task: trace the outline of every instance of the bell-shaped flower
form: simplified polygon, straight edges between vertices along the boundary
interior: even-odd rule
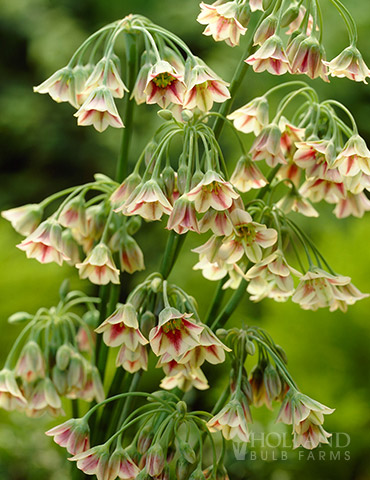
[[[195,207],[193,202],[189,199],[187,194],[185,193],[174,202],[173,209],[169,217],[167,225],[167,229],[171,230],[175,230],[176,233],[180,234],[188,232],[189,230],[198,233],[200,233]]]
[[[336,156],[336,148],[334,143],[329,140],[319,140],[315,141],[296,142],[296,149],[293,159],[296,165],[305,170],[306,178],[318,178],[328,180],[334,182],[342,182],[342,177],[337,168],[334,167],[334,163]]]
[[[332,436],[323,429],[322,425],[317,424],[317,419],[316,415],[311,413],[308,417],[299,424],[294,426],[293,448],[297,448],[300,446],[310,450],[316,448],[320,443],[329,444],[328,439]]]
[[[153,66],[154,60],[150,59],[146,51],[144,51],[142,58],[143,58],[141,66],[138,73],[134,87],[132,91],[130,99],[134,99],[138,106],[139,105],[146,102],[147,94],[146,96],[145,90],[147,83],[148,75],[151,70]]]
[[[79,269],[79,274],[81,279],[88,278],[93,283],[99,285],[105,285],[111,282],[115,284],[119,284],[119,271],[115,266],[111,252],[105,243],[100,243],[93,248],[93,249],[82,263],[78,263],[75,267]]]
[[[28,341],[24,346],[20,354],[16,367],[16,372],[17,376],[21,377],[24,381],[28,383],[32,382],[37,379],[45,376],[45,363],[43,355],[39,345],[34,341]]]
[[[201,24],[206,26],[203,34],[207,36],[212,36],[215,41],[225,41],[229,46],[233,47],[239,44],[240,36],[245,34],[247,30],[239,21],[237,17],[238,13],[238,7],[236,2],[231,1],[221,4],[217,2],[210,5],[202,2],[200,5],[201,11],[196,20]]]
[[[227,236],[231,234],[233,229],[233,226],[229,217],[229,211],[218,211],[210,208],[203,216],[199,223],[199,231],[202,233],[206,232],[210,230],[217,236]]]
[[[100,374],[98,370],[95,366],[91,367],[90,364],[87,369],[86,376],[86,380],[80,389],[74,394],[67,394],[66,396],[69,398],[80,398],[88,402],[96,401],[97,403],[102,402],[105,398],[105,394],[103,385]]]
[[[285,164],[287,163],[281,147],[281,131],[276,124],[270,124],[262,129],[262,130],[256,138],[251,147],[250,151],[253,161],[265,160],[265,161],[270,167],[274,167],[280,164]]]
[[[189,192],[187,194],[187,198],[194,203],[196,211],[200,213],[204,213],[211,207],[218,211],[226,210],[231,207],[233,200],[239,197],[239,195],[230,183],[226,181],[217,173],[215,171],[209,170],[204,176],[202,180]]]
[[[344,177],[343,181],[345,186],[345,189],[349,192],[355,195],[362,193],[364,189],[370,190],[370,175],[367,175],[361,172],[358,173],[358,174],[352,177]]]
[[[229,271],[226,264],[220,266],[219,262],[209,262],[205,256],[200,256],[199,262],[193,266],[193,270],[201,270],[203,277],[209,280],[214,281],[220,280],[226,276]]]
[[[305,17],[306,13],[306,9],[302,4],[299,8],[298,14],[291,21],[288,25],[289,27],[287,31],[286,32],[287,35],[291,35],[298,30],[299,30]],[[312,35],[311,34],[313,30],[313,18],[311,14],[309,14],[308,18],[306,31],[304,32],[306,36]],[[318,25],[316,28],[317,32],[318,30]]]
[[[89,439],[90,431],[88,423],[82,418],[75,419],[73,418],[47,431],[46,435],[54,437],[55,443],[65,448],[70,454],[75,455],[84,452],[90,448],[90,441]]]
[[[197,107],[204,112],[208,112],[212,107],[214,102],[221,103],[231,97],[227,87],[229,84],[216,75],[209,67],[204,64],[199,63],[196,65],[189,68],[185,77],[187,88],[184,99],[183,107],[187,109],[193,109]]]
[[[366,213],[364,212],[370,211],[370,201],[367,197],[364,192],[354,195],[348,192],[347,191],[346,198],[340,200],[333,211],[337,218],[345,218],[351,215],[360,218]]]
[[[312,206],[310,202],[304,198],[300,193],[291,191],[288,194],[281,198],[277,204],[277,207],[286,214],[292,211],[296,212],[308,217],[318,217],[319,215],[316,209]]]
[[[257,97],[242,107],[236,110],[227,116],[228,120],[232,120],[236,129],[244,133],[249,133],[253,132],[257,136],[261,131],[269,123],[269,105],[267,99],[264,97]]]
[[[280,37],[275,34],[270,37],[255,53],[248,57],[245,61],[247,64],[252,65],[253,70],[258,73],[260,73],[266,70],[273,75],[282,75],[289,71],[289,62],[284,49],[283,43]]]
[[[343,50],[339,55],[329,62],[325,62],[328,67],[330,76],[342,78],[346,77],[357,82],[363,82],[367,84],[366,78],[370,77],[370,71],[365,63],[359,50],[355,46],[351,46]]]
[[[111,57],[103,57],[96,65],[94,69],[89,77],[86,82],[85,87],[86,90],[90,90],[94,89],[103,85],[107,87],[111,90],[113,96],[117,98],[121,98],[124,96],[124,92],[128,92],[127,88],[124,84],[120,76],[117,64],[119,60]]]
[[[204,374],[200,368],[195,368],[188,366],[184,365],[184,368],[174,375],[164,377],[160,384],[161,389],[170,390],[177,388],[185,392],[189,391],[191,388],[195,388],[199,390],[205,390],[209,388],[209,385],[207,379]]]
[[[289,60],[292,73],[297,74],[306,74],[312,79],[320,77],[327,82],[329,81],[327,71],[327,67],[324,62],[325,58],[325,52],[323,47],[313,35],[305,38],[294,39],[287,47],[287,55]]]
[[[37,204],[29,204],[23,206],[7,210],[1,212],[1,216],[10,222],[12,226],[16,232],[26,236],[31,234],[37,228],[40,223],[42,216],[43,210],[41,206]]]
[[[49,78],[39,85],[33,88],[33,91],[42,94],[49,94],[53,100],[58,103],[65,102],[69,102],[74,108],[79,108],[79,105],[76,96],[75,76],[72,68],[67,66],[57,71]]]
[[[62,239],[62,229],[59,223],[53,219],[48,219],[40,224],[37,229],[16,246],[21,250],[25,251],[27,258],[34,258],[41,263],[48,263],[55,262],[61,266],[64,260],[69,260],[69,258],[64,251]]]
[[[219,255],[219,250],[222,244],[222,238],[213,235],[206,243],[192,250],[195,253],[199,254],[201,261],[204,257],[210,263],[218,262],[222,262],[222,259]]]
[[[123,344],[120,349],[117,355],[116,362],[116,367],[122,366],[122,368],[130,373],[134,373],[140,370],[140,369],[147,370],[148,360],[148,355],[147,350],[144,345],[140,343],[137,347],[133,350]]]
[[[151,104],[157,104],[164,109],[171,103],[182,105],[184,100],[184,95],[186,89],[182,75],[177,73],[174,67],[166,61],[162,60],[152,66],[148,74],[147,83],[144,92],[146,95],[146,103]]]
[[[331,312],[339,309],[343,312],[346,312],[348,305],[352,305],[358,301],[369,297],[369,294],[365,294],[359,291],[351,282],[345,285],[340,285],[335,288],[334,293],[334,299],[329,307]]]
[[[251,9],[252,12],[254,12],[258,10],[263,11],[264,11],[263,4],[263,0],[249,0],[249,5]]]
[[[88,475],[95,475],[100,480],[115,480],[117,476],[117,472],[114,472],[115,475],[112,475],[111,466],[109,463],[109,449],[104,445],[99,445],[83,452],[77,454],[69,458],[70,461],[77,461],[77,468],[83,472]]]
[[[230,179],[230,183],[240,191],[244,193],[249,191],[252,189],[258,189],[262,188],[267,185],[268,181],[258,167],[251,162],[247,157],[244,156],[240,158]]]
[[[125,228],[121,228],[116,231],[112,236],[110,240],[109,245],[113,252],[119,252],[119,256],[121,271],[126,271],[131,274],[137,271],[140,271],[145,269],[143,253],[139,246],[135,240],[132,236],[128,235]]]
[[[281,149],[286,159],[292,160],[297,149],[296,144],[298,142],[302,142],[305,136],[305,129],[296,126],[290,123],[285,117],[281,117],[279,123],[279,127],[281,131]],[[278,172],[280,177],[283,174],[279,173],[287,167],[282,167],[282,169]],[[286,178],[294,179],[289,174]],[[289,165],[292,165],[291,161]]]
[[[28,401],[26,410],[26,414],[31,417],[39,417],[48,412],[51,416],[57,417],[64,414],[60,397],[55,387],[50,378],[43,378],[45,379],[40,379],[34,384],[25,386],[25,395]]]
[[[89,77],[94,69],[94,65],[90,64],[83,65],[78,64],[73,68],[74,82],[77,104],[77,109],[84,103],[88,96],[91,90],[86,90],[86,82]]]
[[[154,221],[160,219],[164,213],[170,215],[173,208],[168,199],[167,199],[158,183],[153,178],[141,184],[137,187],[126,201],[122,210],[125,215],[139,215],[143,218],[150,221],[150,220]]]
[[[122,211],[124,203],[130,196],[137,186],[141,184],[141,179],[140,175],[135,172],[130,174],[112,194],[110,198],[111,203],[116,212]]]
[[[151,330],[149,336],[150,345],[155,355],[159,356],[167,352],[173,359],[177,359],[191,349],[199,344],[199,337],[204,327],[189,320],[193,314],[182,313],[176,309],[171,307],[167,307],[159,313],[159,318],[158,325]]]
[[[109,459],[109,467],[110,471],[115,473],[120,479],[125,480],[135,480],[140,471],[140,470],[130,456],[128,452],[119,445],[118,445],[112,454]],[[116,477],[111,476],[112,480]]]
[[[116,347],[123,344],[132,350],[135,350],[139,344],[145,345],[149,342],[142,334],[139,329],[139,325],[135,308],[129,303],[119,306],[117,310],[104,321],[95,331],[98,333],[103,333],[103,340],[106,345],[112,347]]]
[[[211,432],[221,431],[226,440],[231,440],[248,443],[249,439],[249,432],[248,425],[251,421],[251,416],[247,402],[237,395],[234,395],[222,410],[208,421],[207,426]]]
[[[158,443],[156,443],[150,447],[147,453],[145,465],[147,473],[152,477],[160,475],[163,470],[165,466],[165,455],[162,446]]]
[[[346,191],[345,186],[343,182],[338,182],[321,179],[312,178],[312,179],[306,181],[300,188],[299,193],[304,197],[309,199],[315,203],[324,200],[329,203],[337,204],[340,200],[346,198]]]
[[[370,176],[370,152],[364,140],[357,134],[351,136],[342,150],[337,157],[333,165],[334,167],[338,167],[339,171],[343,176],[350,177],[356,176],[360,172]]]
[[[78,119],[78,126],[86,126],[93,125],[97,131],[102,132],[109,126],[117,128],[122,128],[124,127],[113,98],[112,91],[107,86],[103,85],[93,89],[86,100],[75,114]]]
[[[22,410],[27,406],[27,401],[20,389],[16,381],[15,372],[4,367],[0,372],[0,407],[8,411],[16,409]]]
[[[67,228],[76,229],[83,235],[86,235],[87,231],[86,212],[84,200],[81,196],[77,196],[65,205],[57,219],[61,225]]]
[[[254,45],[258,45],[262,46],[266,40],[275,34],[277,30],[278,19],[275,14],[271,14],[262,21],[256,30],[253,39]]]

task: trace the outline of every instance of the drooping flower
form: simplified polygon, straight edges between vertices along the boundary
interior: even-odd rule
[[[225,439],[243,442],[249,442],[249,435],[248,422],[251,423],[251,416],[247,402],[236,395],[234,395],[222,410],[216,415],[208,421],[207,426],[211,432],[221,431]]]
[[[42,216],[43,210],[41,206],[37,204],[30,204],[7,210],[1,212],[2,217],[9,221],[16,232],[26,236],[31,234],[37,228],[40,223]]]
[[[112,91],[108,87],[103,85],[92,90],[86,100],[75,114],[78,119],[78,126],[86,126],[93,125],[97,131],[102,132],[109,126],[117,128],[123,128],[124,126],[114,102]]]
[[[171,307],[166,307],[159,315],[158,325],[151,330],[149,336],[150,345],[155,355],[159,356],[167,352],[173,359],[177,359],[191,349],[199,344],[199,337],[204,327],[189,320],[193,314],[182,313],[176,309]]]
[[[146,95],[146,102],[149,104],[153,104],[157,103],[161,108],[166,108],[171,103],[182,105],[184,100],[185,89],[186,89],[182,75],[178,73],[172,65],[166,61],[161,60],[151,67],[149,72],[146,86],[144,92]]]
[[[22,410],[26,407],[27,403],[26,399],[22,393],[16,381],[15,372],[10,370],[4,367],[0,372],[0,407],[8,411],[17,409]]]
[[[287,48],[287,55],[289,60],[292,73],[299,74],[306,74],[312,79],[320,77],[327,82],[329,81],[327,71],[327,67],[325,63],[325,52],[323,47],[317,39],[312,36],[306,37],[303,35],[293,38]]]
[[[249,133],[253,132],[257,136],[265,126],[267,126],[269,119],[269,105],[267,99],[264,97],[257,97],[242,107],[229,114],[227,118],[233,121],[236,129],[244,133]]]
[[[208,112],[212,107],[214,102],[221,103],[231,97],[227,87],[229,84],[216,75],[208,66],[199,63],[193,67],[189,67],[185,77],[187,88],[184,99],[183,107],[189,109],[193,109],[197,107],[204,112]]]
[[[117,98],[121,98],[124,96],[124,92],[128,92],[127,88],[124,84],[120,76],[118,69],[117,63],[119,62],[118,58],[107,57],[103,57],[96,65],[94,69],[85,84],[85,89],[89,91],[103,85],[107,87],[111,90],[113,96]]]
[[[359,50],[355,46],[351,46],[343,50],[339,55],[329,62],[325,62],[328,67],[330,76],[342,78],[346,77],[357,82],[363,82],[367,84],[366,78],[370,77],[370,71],[365,63]]]
[[[114,263],[111,252],[106,244],[100,243],[93,248],[93,249],[82,263],[78,263],[75,267],[79,269],[80,278],[84,279],[87,278],[93,283],[99,285],[105,285],[111,282],[115,284],[119,284],[119,272]]]
[[[67,203],[63,209],[58,217],[58,221],[62,226],[73,229],[77,229],[82,235],[86,235],[87,231],[86,215],[86,211],[84,201],[82,197],[78,196]]]
[[[147,220],[158,220],[162,217],[163,213],[170,215],[172,211],[172,206],[159,185],[155,180],[151,179],[142,184],[139,185],[133,192],[122,207],[119,208],[115,211],[122,211],[126,215],[139,215]]]
[[[203,216],[199,222],[199,229],[202,234],[210,229],[216,236],[231,235],[233,227],[229,217],[229,210],[222,211],[218,211],[210,208]]]
[[[220,280],[226,276],[229,271],[225,263],[221,268],[219,262],[209,262],[204,256],[200,256],[199,262],[193,266],[193,270],[201,270],[202,274],[205,278],[209,280],[214,281]]]
[[[298,142],[302,142],[304,138],[305,134],[305,129],[296,126],[289,122],[285,117],[281,117],[279,123],[279,127],[281,132],[281,148],[284,155],[290,161],[289,166],[291,168],[293,164],[292,162],[295,153],[297,149],[296,144]],[[288,168],[288,167],[282,167],[282,169],[278,172],[281,177],[281,172]],[[284,178],[287,178],[293,179],[294,178],[291,174]]]
[[[256,30],[253,39],[254,45],[258,45],[262,46],[266,40],[275,34],[277,29],[278,19],[276,15],[272,14],[263,20],[259,26]]]
[[[276,124],[272,124],[264,127],[256,138],[251,147],[250,151],[253,161],[265,160],[265,161],[270,167],[274,167],[279,164],[286,164],[287,162],[281,148],[281,132],[279,128]]]
[[[116,347],[123,344],[132,350],[135,350],[139,344],[145,345],[149,342],[142,334],[139,329],[139,325],[135,308],[129,303],[119,306],[115,312],[106,319],[99,327],[94,330],[98,333],[103,333],[103,340],[106,345],[112,347]]]
[[[266,41],[255,53],[248,57],[245,61],[247,64],[252,65],[253,70],[258,73],[260,73],[266,70],[273,75],[282,75],[289,71],[289,62],[284,49],[283,43],[279,36],[275,34],[266,40]]]
[[[308,217],[317,217],[320,215],[315,208],[311,204],[308,200],[307,200],[298,192],[291,191],[288,194],[281,198],[277,204],[277,207],[285,213],[292,211],[296,212]]]
[[[170,390],[174,388],[178,388],[185,392],[189,391],[191,388],[195,388],[199,390],[205,390],[209,388],[209,385],[207,379],[204,374],[200,368],[194,368],[183,364],[183,368],[175,374],[164,377],[160,384],[161,389]]]
[[[348,140],[343,149],[339,154],[334,162],[333,167],[338,167],[339,172],[344,176],[349,177],[355,176],[360,172],[370,176],[370,152],[364,140],[357,134],[355,134]]]
[[[239,194],[235,192],[232,185],[226,181],[216,172],[209,170],[204,176],[202,180],[189,192],[187,194],[187,198],[191,201],[193,201],[197,212],[202,213],[206,212],[211,207],[218,211],[222,211],[231,207],[233,200],[239,197]]]
[[[58,103],[65,102],[69,102],[74,108],[80,108],[76,98],[75,77],[73,70],[69,67],[64,67],[56,72],[49,78],[39,85],[33,88],[33,91],[42,94],[48,93],[54,101]]]
[[[118,445],[112,454],[109,459],[109,470],[115,473],[120,479],[125,480],[135,480],[139,474],[140,470],[132,459],[127,451]],[[112,480],[114,478],[112,474]]]
[[[219,4],[216,2],[211,5],[203,3],[200,4],[201,11],[196,20],[201,24],[206,26],[203,34],[207,36],[212,36],[215,41],[225,41],[229,46],[233,47],[239,44],[240,36],[245,34],[247,30],[239,21],[237,18],[237,4],[231,1],[223,4]]]
[[[343,182],[338,182],[322,179],[311,178],[302,184],[299,192],[303,197],[308,198],[315,203],[324,200],[329,203],[337,204],[340,200],[346,198],[346,192],[345,187]]]
[[[110,198],[111,203],[116,212],[121,211],[121,207],[125,204],[124,203],[130,196],[135,189],[141,183],[141,179],[140,175],[135,172],[130,174],[112,194]]]
[[[298,166],[306,171],[306,178],[310,179],[313,177],[341,183],[342,178],[337,168],[334,167],[334,163],[336,156],[336,148],[334,143],[329,140],[316,140],[314,141],[308,141],[298,142],[295,144],[297,149],[294,155],[293,160]]]
[[[28,341],[24,346],[20,354],[16,367],[16,372],[17,376],[21,377],[24,381],[29,383],[37,379],[45,376],[45,362],[39,345],[34,341]]]
[[[63,250],[62,235],[62,229],[59,223],[53,219],[48,219],[43,222],[27,237],[19,244],[16,246],[21,250],[25,251],[27,258],[34,258],[41,263],[48,263],[55,262],[60,265],[65,261],[69,259]]]
[[[162,446],[158,443],[156,443],[150,447],[147,453],[145,465],[147,473],[153,477],[160,475],[163,470],[165,466],[165,455]]]
[[[247,157],[243,156],[238,162],[232,175],[230,179],[230,183],[238,189],[239,191],[244,193],[249,191],[252,189],[258,189],[262,188],[267,185],[268,181],[258,167],[251,162]]]
[[[90,448],[89,431],[90,433],[89,424],[82,418],[75,419],[73,418],[45,432],[47,436],[53,436],[56,443],[62,447],[66,448],[68,452],[74,455],[84,452]]]
[[[26,414],[31,417],[39,417],[48,412],[51,416],[57,417],[64,414],[60,397],[51,379],[46,377],[38,380],[33,384],[25,385],[25,395],[27,399],[27,403]]]
[[[116,367],[122,366],[122,368],[130,373],[138,372],[140,369],[147,370],[148,360],[148,354],[147,350],[144,345],[138,344],[134,351],[125,345],[122,345],[117,355],[116,362]]]
[[[195,232],[200,233],[195,207],[193,202],[189,199],[187,194],[183,194],[182,196],[177,199],[174,203],[173,209],[170,215],[168,220],[167,227],[170,230],[175,230],[178,234],[184,233],[190,230]]]
[[[354,195],[347,191],[346,198],[340,200],[334,209],[334,213],[337,218],[345,218],[351,215],[360,218],[366,213],[364,212],[370,211],[370,201],[367,197],[364,192]]]
[[[109,451],[105,445],[99,445],[83,452],[77,454],[69,458],[70,461],[77,461],[77,468],[89,475],[96,475],[99,480],[112,480],[116,478],[117,474],[112,477],[109,473],[110,466],[108,465],[109,459]]]

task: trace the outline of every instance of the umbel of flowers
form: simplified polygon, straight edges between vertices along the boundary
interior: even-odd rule
[[[205,27],[204,34],[235,48],[246,35],[251,43],[231,85],[220,77],[177,36],[140,15],[131,15],[98,29],[76,50],[69,63],[36,88],[36,92],[49,94],[55,101],[71,103],[79,126],[93,125],[97,131],[127,126],[114,180],[99,172],[92,181],[56,193],[39,202],[1,212],[23,238],[17,247],[38,262],[74,265],[81,278],[100,286],[99,299],[62,287],[58,306],[39,309],[34,316],[21,311],[10,318],[10,322],[26,322],[0,373],[0,406],[36,417],[46,412],[59,417],[72,401],[73,416],[46,433],[66,449],[79,470],[100,480],[129,479],[226,480],[225,441],[249,442],[254,408],[281,406],[276,419],[292,428],[293,447],[315,448],[331,436],[323,429],[324,417],[334,411],[301,392],[287,369],[286,354],[261,327],[223,328],[246,291],[253,303],[268,298],[280,303],[290,299],[305,310],[342,310],[368,296],[359,291],[348,276],[338,274],[315,245],[309,234],[300,226],[299,215],[312,218],[319,216],[321,202],[330,203],[338,220],[351,215],[361,218],[370,208],[370,153],[350,111],[337,100],[321,100],[313,88],[300,80],[282,83],[231,111],[233,96],[250,64],[255,72],[303,74],[326,81],[335,76],[365,82],[370,73],[356,46],[357,32],[355,21],[339,0],[332,2],[348,28],[349,45],[331,61],[327,61],[323,40],[323,18],[318,1],[242,0],[220,1],[210,4],[201,3],[198,22]],[[202,236],[194,251],[199,257],[194,267],[207,279],[220,282],[205,318],[199,316],[197,300],[168,279],[187,235]],[[133,104],[158,104],[162,124],[128,170]],[[170,232],[159,272],[143,274],[133,289],[128,276],[145,270],[144,254],[137,241],[138,230],[150,231],[150,222],[159,221]],[[212,412],[194,409],[183,394],[194,388],[201,391],[211,388],[202,368],[228,362],[231,376]],[[235,138],[241,156],[225,159],[219,136],[224,125]],[[141,379],[156,368],[163,372],[158,393],[144,393],[138,387]],[[116,368],[113,378],[105,373],[113,354]],[[115,44],[124,37],[124,55],[120,58]],[[120,282],[125,283],[127,294],[120,292]],[[235,290],[225,302],[223,294]],[[122,98],[124,115],[119,114]],[[211,111],[217,103],[220,111]]]

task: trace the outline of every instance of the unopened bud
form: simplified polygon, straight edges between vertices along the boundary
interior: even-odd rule
[[[168,166],[163,170],[162,175],[163,180],[166,196],[171,197],[174,191],[175,187],[175,173],[172,167]]]
[[[177,461],[176,464],[175,470],[176,474],[176,479],[179,480],[187,480],[189,477],[190,472],[192,468],[192,464],[187,461],[184,457],[180,456]]]
[[[255,345],[252,341],[248,340],[247,339],[245,347],[248,354],[252,356],[253,355],[254,355],[256,350]]]
[[[297,5],[292,5],[284,12],[281,18],[281,22],[280,23],[281,27],[285,28],[298,18],[299,13],[301,8]]]
[[[173,114],[170,110],[166,109],[162,109],[157,112],[157,115],[161,118],[166,121],[169,121],[173,119]]]
[[[17,312],[13,314],[8,318],[8,323],[15,324],[20,323],[31,320],[33,317],[34,316],[26,312]]]
[[[164,468],[165,464],[165,458],[164,454],[163,449],[158,442],[150,447],[147,453],[146,462],[146,469],[147,473],[151,476],[155,476],[160,475]]]
[[[186,109],[181,112],[181,116],[184,122],[188,122],[193,119],[194,115],[192,111]]]
[[[153,430],[153,425],[150,423],[145,426],[145,427],[141,429],[137,442],[137,449],[140,454],[143,454],[147,452],[150,447],[151,446],[154,435]]]
[[[134,235],[140,229],[142,224],[142,220],[140,216],[135,215],[135,216],[130,217],[126,225],[127,233],[130,235]]]
[[[147,311],[141,316],[140,327],[141,331],[145,337],[148,337],[149,335],[150,330],[155,326],[156,322],[156,318],[153,312]]]
[[[266,390],[270,399],[273,400],[277,398],[280,395],[282,387],[281,380],[277,371],[272,365],[268,365],[264,371],[264,382]]]
[[[275,349],[277,350],[279,355],[285,364],[289,363],[288,362],[288,359],[285,350],[279,345],[275,344]]]
[[[71,348],[66,345],[62,345],[58,348],[56,356],[56,363],[57,367],[61,370],[66,370],[69,364],[71,357]]]
[[[180,195],[182,195],[185,191],[187,180],[188,169],[186,165],[182,164],[178,169],[177,174],[177,185]]]

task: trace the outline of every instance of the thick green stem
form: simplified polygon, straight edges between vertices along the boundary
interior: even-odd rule
[[[212,319],[216,316],[222,303],[223,298],[226,292],[227,291],[223,289],[223,285],[224,285],[226,281],[226,277],[222,279],[221,279],[216,288],[213,300],[212,301],[204,321],[205,325],[211,323]]]
[[[213,331],[217,330],[218,328],[222,328],[235,310],[239,304],[244,295],[246,289],[247,283],[243,278],[239,286],[223,309],[217,317],[213,323],[211,327]]]

